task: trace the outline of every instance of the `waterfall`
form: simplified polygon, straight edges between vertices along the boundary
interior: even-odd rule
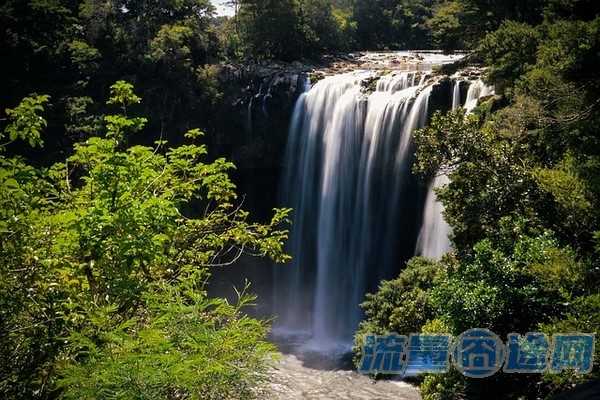
[[[419,235],[416,254],[426,257],[435,259],[439,259],[451,249],[450,237],[451,231],[450,227],[443,217],[444,208],[441,202],[437,201],[435,190],[439,188],[443,187],[449,183],[449,179],[444,173],[435,178],[430,187],[426,198],[422,229]],[[456,78],[453,82],[452,100],[451,105],[453,110],[460,108],[461,104],[460,87],[461,81]]]
[[[294,221],[287,249],[293,257],[291,265],[277,268],[274,301],[276,315],[275,330],[281,334],[301,334],[308,339],[307,348],[318,351],[349,350],[354,332],[363,317],[359,306],[366,293],[375,291],[381,280],[396,277],[405,261],[416,253],[437,259],[450,250],[450,228],[443,218],[443,205],[436,200],[435,189],[449,184],[448,176],[439,175],[424,194],[411,173],[414,150],[412,143],[412,132],[426,124],[433,87],[427,83],[427,72],[396,72],[380,77],[376,71],[364,70],[326,77],[312,86],[308,82],[305,91],[297,101],[291,121],[281,193],[282,205],[294,209]],[[465,82],[456,77],[446,106],[456,109],[462,106],[471,113],[480,98],[494,92],[479,79],[470,83],[464,106],[461,100],[461,83]]]
[[[444,173],[435,178],[430,187],[426,199],[423,220],[423,226],[418,241],[416,254],[433,259],[439,259],[445,254],[451,250],[451,245],[450,241],[451,229],[443,216],[444,208],[441,202],[438,201],[436,195],[436,189],[441,188],[450,183],[449,178]]]
[[[471,113],[477,106],[480,99],[494,94],[494,88],[491,86],[487,86],[480,78],[470,84],[468,91],[467,96],[466,102],[464,107],[467,113]]]
[[[434,180],[431,185],[426,199],[424,216],[423,217],[423,226],[419,235],[416,254],[433,259],[439,259],[451,250],[450,236],[452,231],[450,227],[443,217],[444,208],[441,202],[437,201],[436,189],[442,188],[450,183],[448,176],[444,174],[439,174]],[[488,96],[494,93],[493,87],[486,86],[484,82],[480,80],[476,80],[469,85],[466,101],[464,107],[468,114],[472,112],[477,105],[480,98]],[[453,84],[452,107],[453,111],[461,106],[460,89],[461,80],[456,79]]]
[[[419,225],[407,188],[411,178],[412,132],[426,123],[431,86],[426,86],[424,74],[417,72],[403,72],[387,75],[378,80],[375,91],[367,95],[365,87],[378,76],[372,71],[357,71],[328,77],[318,82],[298,99],[291,123],[282,194],[284,205],[296,210],[288,249],[294,258],[291,265],[278,270],[275,304],[279,317],[275,328],[283,331],[304,332],[312,337],[311,346],[319,350],[350,346],[354,332],[362,317],[359,305],[367,292],[375,290],[380,281],[395,276],[401,268],[399,237],[416,237],[410,227]]]
[[[456,110],[457,109],[461,106],[461,102],[460,89],[461,80],[457,79],[456,78],[453,82],[452,104],[452,110]]]

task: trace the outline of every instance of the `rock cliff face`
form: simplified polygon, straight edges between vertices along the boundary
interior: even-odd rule
[[[272,209],[277,206],[279,195],[279,186],[290,121],[296,101],[302,92],[309,73],[315,67],[299,64],[271,64],[267,65],[222,65],[219,79],[223,97],[213,117],[212,129],[207,138],[211,143],[209,147],[215,157],[225,157],[235,163],[236,169],[232,175],[242,197],[244,209],[251,211],[253,218],[265,220],[272,216]],[[272,316],[270,306],[270,294],[273,283],[271,279],[271,264],[268,260],[246,257],[236,265],[226,269],[213,271],[214,279],[211,279],[210,292],[215,295],[226,296],[235,302],[236,294],[232,287],[242,288],[247,279],[253,283],[252,291],[258,294],[261,300],[257,306],[246,311],[262,316]]]
[[[224,97],[216,116],[216,145],[221,149],[229,152],[232,159],[239,168],[276,168],[280,165],[281,151],[286,141],[289,122],[296,100],[303,90],[311,67],[299,64],[272,64],[264,66],[260,65],[244,66],[227,66],[223,68],[220,79],[224,92]]]

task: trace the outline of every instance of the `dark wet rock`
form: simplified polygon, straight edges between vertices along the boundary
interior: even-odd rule
[[[432,88],[431,95],[429,99],[429,108],[430,112],[437,111],[446,112],[451,109],[452,105],[453,80],[448,77],[444,76],[437,79],[436,83],[434,83]]]
[[[239,168],[278,168],[282,158],[281,150],[285,145],[289,123],[295,102],[302,92],[309,72],[314,67],[296,62],[291,64],[257,64],[246,66],[225,66],[220,77],[221,85],[224,89],[224,98],[217,113],[217,125],[215,130],[216,144],[222,154],[227,154]]]
[[[278,194],[278,187],[290,120],[297,99],[304,89],[308,73],[314,69],[313,65],[295,62],[290,64],[278,63],[258,63],[246,65],[222,65],[218,76],[222,97],[215,109],[212,123],[207,140],[213,157],[224,157],[234,162],[236,168],[232,173],[239,192],[245,195],[244,206],[259,218],[267,218],[276,205]]]
[[[377,87],[377,84],[381,77],[379,76],[374,76],[363,79],[361,82],[362,90],[365,93],[371,93],[375,91]]]

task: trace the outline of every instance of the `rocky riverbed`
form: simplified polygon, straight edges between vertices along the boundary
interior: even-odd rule
[[[375,381],[354,371],[342,368],[338,369],[320,369],[298,358],[298,355],[284,355],[281,360],[274,365],[272,376],[272,381],[261,398],[268,400],[414,400],[421,400],[418,389],[407,383],[400,381]]]
[[[275,333],[271,338],[282,354],[278,360],[274,362],[270,375],[270,381],[258,398],[266,400],[421,400],[419,389],[409,383],[398,380],[374,380],[355,371],[352,365],[352,357],[349,347],[340,347],[326,352],[321,348],[316,347],[307,336]]]

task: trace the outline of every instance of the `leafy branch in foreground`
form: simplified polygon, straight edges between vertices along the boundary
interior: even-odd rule
[[[207,163],[205,146],[192,144],[203,133],[194,129],[185,136],[190,143],[166,150],[162,141],[155,148],[126,145],[128,137],[142,129],[147,119],[128,117],[127,110],[140,102],[131,85],[121,81],[112,86],[110,104],[119,107],[120,113],[105,117],[106,133],[76,144],[72,157],[47,169],[35,169],[18,158],[0,157],[0,243],[0,291],[2,375],[0,393],[11,398],[47,398],[52,390],[66,398],[251,398],[254,385],[264,379],[264,366],[272,349],[264,340],[268,329],[265,323],[246,317],[240,309],[252,300],[244,294],[236,306],[221,299],[209,299],[204,290],[210,267],[231,265],[244,254],[269,257],[280,263],[290,259],[284,252],[289,210],[276,210],[269,224],[249,222],[249,214],[243,210],[228,174],[234,165],[222,159]],[[46,122],[39,116],[47,97],[28,98],[10,114],[7,134],[41,145],[40,132]]]

